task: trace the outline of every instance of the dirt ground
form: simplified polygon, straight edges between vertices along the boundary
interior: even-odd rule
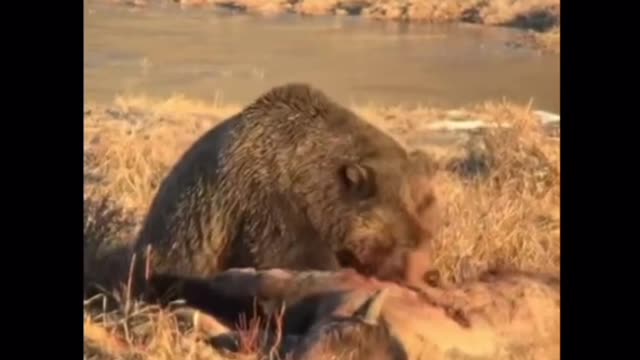
[[[531,271],[559,273],[560,259],[559,203],[560,198],[559,139],[545,132],[532,108],[503,102],[489,102],[463,109],[379,107],[358,107],[354,110],[410,146],[423,147],[437,155],[443,170],[438,174],[436,185],[445,207],[445,226],[438,235],[436,265],[448,280],[455,282],[472,276],[490,266],[503,265]],[[85,276],[106,271],[95,267],[100,254],[116,244],[130,242],[162,178],[176,159],[196,138],[210,127],[239,109],[238,105],[212,104],[176,97],[160,101],[130,97],[120,98],[106,106],[88,104],[85,109]],[[163,310],[128,299],[125,285],[118,299],[132,309],[128,314],[85,311],[85,351],[91,359],[115,358],[148,359],[227,359],[200,339],[193,323],[185,322],[169,310]],[[507,130],[490,130],[451,145],[435,146],[426,139],[428,125],[444,119],[452,120],[469,119],[510,126]],[[137,321],[144,321],[147,331],[141,335],[127,331],[128,317],[135,312]],[[249,349],[244,353],[230,358],[259,358]]]

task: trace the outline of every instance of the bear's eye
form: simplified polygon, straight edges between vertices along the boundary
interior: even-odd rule
[[[421,214],[433,205],[435,201],[435,196],[431,193],[426,194],[428,195],[423,196],[421,200],[417,203],[416,211]]]
[[[376,192],[376,183],[374,170],[368,166],[360,164],[347,164],[340,169],[339,176],[342,183],[347,193],[359,199],[365,199],[373,197]]]

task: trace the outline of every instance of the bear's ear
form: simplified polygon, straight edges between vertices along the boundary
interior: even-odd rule
[[[430,176],[434,176],[439,169],[439,165],[437,161],[430,155],[426,152],[419,149],[415,149],[409,153],[409,158],[411,163],[420,171]]]
[[[371,167],[361,164],[351,163],[343,166],[340,170],[339,176],[348,193],[359,198],[368,198],[374,196],[376,191],[375,176],[375,172]]]

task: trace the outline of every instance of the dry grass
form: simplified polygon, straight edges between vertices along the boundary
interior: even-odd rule
[[[195,138],[219,120],[237,110],[238,106],[211,105],[200,102],[190,101],[180,97],[174,97],[164,102],[154,102],[144,97],[136,98],[117,98],[111,107],[105,108],[89,105],[85,113],[85,177],[89,179],[84,191],[89,197],[119,199],[117,204],[141,217],[163,177],[180,155]]]
[[[560,199],[559,144],[548,139],[539,131],[537,121],[526,109],[503,105],[487,104],[477,110],[491,115],[495,120],[511,122],[516,128],[506,133],[489,135],[487,144],[494,168],[486,179],[469,182],[450,172],[443,173],[439,183],[445,206],[448,225],[440,235],[438,264],[452,280],[460,278],[466,269],[481,269],[490,266],[504,266],[537,271],[559,272],[560,260],[560,244],[559,221]]]
[[[164,307],[144,303],[131,298],[126,286],[120,291],[99,294],[85,300],[84,307],[84,352],[87,359],[137,359],[160,360],[183,359],[232,360],[250,360],[277,359],[279,346],[283,343],[282,332],[284,307],[275,319],[276,327],[274,336],[267,328],[267,319],[241,317],[233,328],[228,328],[213,318],[196,310],[184,306],[178,302],[174,306]]]
[[[511,125],[508,130],[492,131],[485,135],[484,162],[491,164],[491,171],[484,176],[464,177],[460,170],[440,171],[437,183],[447,222],[441,233],[437,245],[437,264],[448,279],[455,280],[472,275],[490,265],[504,265],[529,270],[542,270],[558,273],[560,268],[559,204],[560,199],[559,146],[557,139],[550,139],[543,134],[537,119],[529,107],[494,101],[465,109],[464,117]],[[162,178],[184,150],[209,127],[238,110],[239,106],[200,103],[177,97],[160,102],[145,98],[120,98],[108,107],[88,105],[85,114],[85,154],[86,201],[85,228],[85,274],[100,278],[98,274],[114,262],[104,261],[100,255],[105,247],[126,245],[138,225]],[[85,340],[87,358],[158,359],[219,359],[222,355],[212,350],[193,327],[182,324],[173,312],[137,303],[130,309],[118,310],[110,315],[96,303],[87,305],[85,324]],[[415,143],[415,137],[423,133],[424,126],[447,116],[446,110],[425,108],[412,109],[368,107],[357,107],[356,111],[407,143]],[[440,160],[445,164],[452,164],[458,153],[443,153]]]
[[[555,27],[550,30],[546,32],[540,33],[532,33],[531,36],[534,44],[539,48],[545,51],[559,53],[560,49],[560,31],[559,27]]]
[[[159,307],[137,303],[129,309],[122,303],[114,310],[109,311],[100,308],[107,299],[103,294],[85,301],[85,318],[84,322],[85,340],[85,354],[88,359],[140,359],[159,360],[182,359],[256,359],[255,352],[249,356],[244,356],[237,354],[231,357],[209,345],[210,334],[200,326],[198,320],[191,316],[185,316],[177,310],[171,309],[160,309]]]

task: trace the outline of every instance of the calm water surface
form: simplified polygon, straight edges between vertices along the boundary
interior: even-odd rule
[[[418,104],[455,107],[486,100],[503,98],[522,103],[533,100],[534,107],[559,113],[560,104],[559,55],[546,55],[530,50],[506,45],[519,34],[513,30],[462,25],[411,25],[379,22],[355,17],[302,17],[291,15],[269,18],[235,14],[212,8],[183,10],[178,5],[167,3],[142,9],[114,5],[105,1],[87,0],[85,4],[85,100],[96,102],[109,102],[118,94],[144,94],[155,97],[168,97],[175,93],[198,99],[242,103],[250,101],[271,86],[290,81],[305,81],[320,87],[343,103]]]

